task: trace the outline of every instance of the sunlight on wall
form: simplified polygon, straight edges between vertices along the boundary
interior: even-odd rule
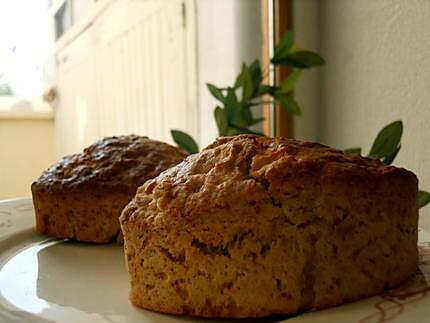
[[[428,26],[430,19],[430,1],[387,1],[331,0],[320,6],[320,52],[328,63],[321,69],[320,90],[320,140],[324,143],[340,148],[362,146],[367,153],[377,133],[383,126],[394,120],[401,119],[404,123],[404,132],[402,140],[402,148],[394,164],[413,170],[418,175],[421,189],[430,190],[430,171],[428,166],[430,162],[430,129],[428,125],[430,118],[429,106],[430,102],[430,34]],[[426,230],[430,230],[430,206],[420,210],[422,225]]]
[[[42,95],[43,89],[43,80],[46,73],[44,64],[48,59],[48,22],[47,0],[0,0],[0,86],[8,84],[15,95],[34,96]]]

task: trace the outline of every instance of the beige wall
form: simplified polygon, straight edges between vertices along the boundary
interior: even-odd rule
[[[419,178],[421,187],[430,191],[430,0],[413,1],[327,0],[319,3],[319,14],[320,52],[327,59],[327,64],[321,71],[319,100],[320,106],[319,139],[323,142],[336,147],[362,146],[367,152],[376,134],[381,127],[393,120],[402,119],[404,123],[404,132],[401,151],[395,163],[415,171]],[[426,229],[430,230],[430,206],[421,211],[421,220]]]
[[[20,118],[12,117],[10,118],[0,118],[0,151],[2,156],[0,160],[0,200],[25,196],[30,196],[30,186],[32,182],[40,176],[41,172],[50,166],[54,160],[54,150],[53,137],[54,127],[52,118]]]

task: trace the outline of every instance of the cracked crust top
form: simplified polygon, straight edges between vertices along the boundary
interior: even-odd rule
[[[40,188],[50,190],[61,189],[65,187],[78,188],[85,186],[95,186],[107,188],[121,188],[134,190],[148,179],[156,176],[162,171],[183,160],[187,155],[184,151],[168,144],[137,135],[125,135],[121,136],[105,137],[87,148],[81,153],[66,156],[46,170],[32,185],[32,189]]]
[[[384,165],[379,160],[346,153],[315,142],[306,142],[280,137],[272,138],[250,135],[241,135],[232,137],[221,137],[207,147],[199,154],[191,155],[181,163],[148,182],[138,190],[134,206],[130,206],[123,214],[123,221],[127,221],[130,216],[151,216],[152,209],[142,209],[138,207],[151,203],[158,209],[160,216],[167,217],[162,222],[175,221],[182,218],[196,217],[208,210],[213,210],[224,206],[234,199],[248,198],[264,187],[264,194],[254,196],[257,201],[268,194],[274,204],[280,204],[276,197],[277,187],[281,186],[289,177],[305,176],[309,175],[315,178],[315,184],[320,185],[324,178],[331,178],[342,177],[344,181],[351,181],[372,182],[382,177],[398,176],[417,184],[416,175],[406,169]],[[237,187],[236,192],[231,192],[231,187]],[[152,216],[147,220],[153,220]]]

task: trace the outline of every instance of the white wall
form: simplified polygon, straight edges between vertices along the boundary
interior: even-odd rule
[[[247,63],[261,56],[261,37],[260,0],[187,0],[186,29],[181,21],[182,9],[180,0],[154,0],[148,1],[129,0],[115,2],[93,19],[92,24],[69,44],[57,52],[58,64],[58,85],[60,97],[56,118],[57,157],[80,150],[101,136],[133,132],[172,142],[169,131],[173,128],[185,130],[195,137],[202,148],[218,137],[213,112],[216,102],[207,90],[205,83],[210,82],[221,86],[232,85],[244,59]],[[148,22],[146,12],[153,9],[157,12]]]
[[[421,187],[430,191],[430,21],[430,1],[426,0],[405,1],[401,0],[386,1],[340,0],[327,0],[319,3],[320,9],[319,25],[320,37],[320,51],[327,61],[327,65],[321,70],[320,89],[320,102],[321,116],[319,133],[321,142],[337,147],[362,146],[366,153],[379,129],[391,121],[401,118],[405,125],[401,151],[395,163],[415,171],[419,178]],[[421,220],[426,229],[430,229],[430,206],[421,211]]]
[[[199,99],[198,99],[200,127],[200,146],[204,147],[215,139],[218,135],[213,115],[213,111],[217,102],[210,94],[206,87],[205,83],[209,82],[219,86],[233,85],[236,76],[240,71],[242,61],[250,62],[261,56],[261,41],[260,0],[197,0],[197,34],[198,80]]]
[[[105,136],[134,133],[173,143],[170,133],[171,128],[182,129],[197,137],[198,131],[196,93],[194,0],[134,0],[110,1],[106,0],[95,3],[103,9],[91,11],[74,25],[58,42],[57,61],[57,85],[59,97],[56,113],[56,152],[58,157],[71,153],[81,151],[84,147]],[[188,15],[183,17],[184,5]],[[62,45],[69,38],[69,43]]]

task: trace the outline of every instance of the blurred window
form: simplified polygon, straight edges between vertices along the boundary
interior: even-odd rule
[[[49,78],[46,64],[49,60],[49,33],[48,0],[0,0],[0,97],[10,96],[27,97],[34,97],[41,96],[46,88],[46,83]]]

